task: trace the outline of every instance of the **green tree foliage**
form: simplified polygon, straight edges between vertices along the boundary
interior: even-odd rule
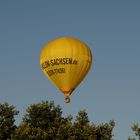
[[[85,110],[79,111],[74,121],[72,117],[72,116],[63,117],[61,108],[59,105],[57,106],[54,105],[54,102],[43,101],[43,102],[36,104],[30,105],[27,109],[27,111],[22,121],[19,126],[16,127],[14,124],[14,116],[18,114],[18,113],[13,106],[9,106],[8,104],[1,104],[0,109],[1,107],[0,116],[1,121],[0,130],[0,140],[112,140],[113,134],[112,136],[112,131],[115,125],[114,121],[110,121],[110,122],[98,125],[89,122],[88,115]]]
[[[102,124],[96,127],[98,128],[97,131],[97,140],[99,139],[100,140],[113,140],[112,137],[113,136],[112,133],[113,129],[115,125],[115,122],[112,120],[110,120],[109,123]]]
[[[18,110],[17,112],[14,106],[11,106],[7,103],[1,104],[0,102],[0,140],[7,140],[11,139],[11,134],[13,134],[16,128],[16,126],[14,124],[15,121],[14,116],[18,114]]]
[[[138,124],[139,123],[135,124],[131,127],[136,136],[136,138],[137,136],[139,140],[140,140],[140,128]],[[128,140],[137,140],[134,138],[130,138],[129,136]]]
[[[71,118],[69,117],[66,118],[62,117],[62,112],[60,106],[55,106],[53,102],[50,102],[50,103],[48,101],[40,103],[31,105],[27,110],[27,112],[23,119],[23,121],[20,125],[16,131],[15,136],[14,134],[13,139],[18,140],[26,139],[31,140],[49,140],[66,139],[67,135],[66,131],[71,125]]]
[[[27,112],[23,119],[22,123],[20,125],[17,129],[15,135],[13,136],[13,140],[41,140],[112,140],[112,132],[114,125],[114,121],[110,121],[109,123],[102,124],[98,126],[94,124],[90,124],[88,117],[88,116],[85,110],[81,111],[79,111],[74,122],[72,120],[72,116],[64,117],[62,115],[62,111],[60,107],[61,106],[55,106],[53,102],[46,102],[48,101],[40,103],[31,105],[27,110]]]

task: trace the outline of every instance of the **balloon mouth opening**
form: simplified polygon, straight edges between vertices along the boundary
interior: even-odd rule
[[[70,101],[71,101],[69,96],[67,96],[64,100],[65,103],[70,103]]]
[[[68,97],[69,96],[71,95],[74,89],[75,88],[62,88],[60,89],[63,94]]]

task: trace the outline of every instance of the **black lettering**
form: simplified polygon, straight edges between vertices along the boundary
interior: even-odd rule
[[[58,70],[56,69],[54,69],[54,73],[57,74],[58,72]]]
[[[66,62],[66,58],[63,58],[63,63],[65,66]]]
[[[72,64],[72,58],[68,58],[69,60],[69,64]]]
[[[50,60],[51,66],[54,66],[53,59]]]
[[[65,68],[58,68],[60,69],[55,69],[47,71],[46,71],[49,76],[51,76],[55,74],[61,74],[65,73]]]
[[[73,60],[73,64],[77,64],[79,62],[77,60]]]
[[[49,70],[48,72],[47,70],[47,74],[50,76],[54,75],[54,71],[53,70]]]
[[[56,61],[56,65],[59,65],[59,59],[57,57]]]
[[[50,66],[50,65],[49,61],[45,61],[45,62],[41,64],[42,69],[44,69]]]
[[[41,66],[43,70],[51,66],[59,65],[63,65],[74,64],[78,64],[78,61],[76,59],[70,58],[55,58],[57,59],[53,59],[47,60],[41,64]]]
[[[54,65],[57,65],[57,59],[52,60],[54,61]]]
[[[63,64],[62,59],[61,57],[59,60],[59,64]]]
[[[66,64],[69,64],[69,58],[66,58]]]

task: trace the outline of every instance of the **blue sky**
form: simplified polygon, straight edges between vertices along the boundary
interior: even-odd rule
[[[90,121],[97,124],[108,121],[112,119],[117,123],[113,132],[115,136],[114,140],[123,140],[133,135],[130,127],[134,123],[140,123],[140,114],[139,110],[140,102],[140,50],[140,0],[105,0],[88,0],[84,1],[80,0],[72,0],[68,1],[64,0],[26,0],[22,1],[14,0],[1,0],[0,3],[0,102],[8,102],[8,103],[16,106],[20,113],[17,117],[17,122],[20,122],[27,107],[31,104],[39,102],[43,100],[54,100],[55,104],[59,104],[62,108],[64,116],[71,114],[75,117],[79,110],[85,109],[88,113]],[[40,52],[46,42],[62,36],[70,36],[78,38],[82,40],[88,44],[92,51],[94,56],[94,63],[90,71],[87,76],[74,92],[71,97],[71,104],[65,104],[63,101],[64,97],[43,74],[40,68],[39,62]]]

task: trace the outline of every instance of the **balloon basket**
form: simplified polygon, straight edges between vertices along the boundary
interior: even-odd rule
[[[70,103],[71,99],[70,101],[70,97],[67,96],[64,100],[65,103]]]

